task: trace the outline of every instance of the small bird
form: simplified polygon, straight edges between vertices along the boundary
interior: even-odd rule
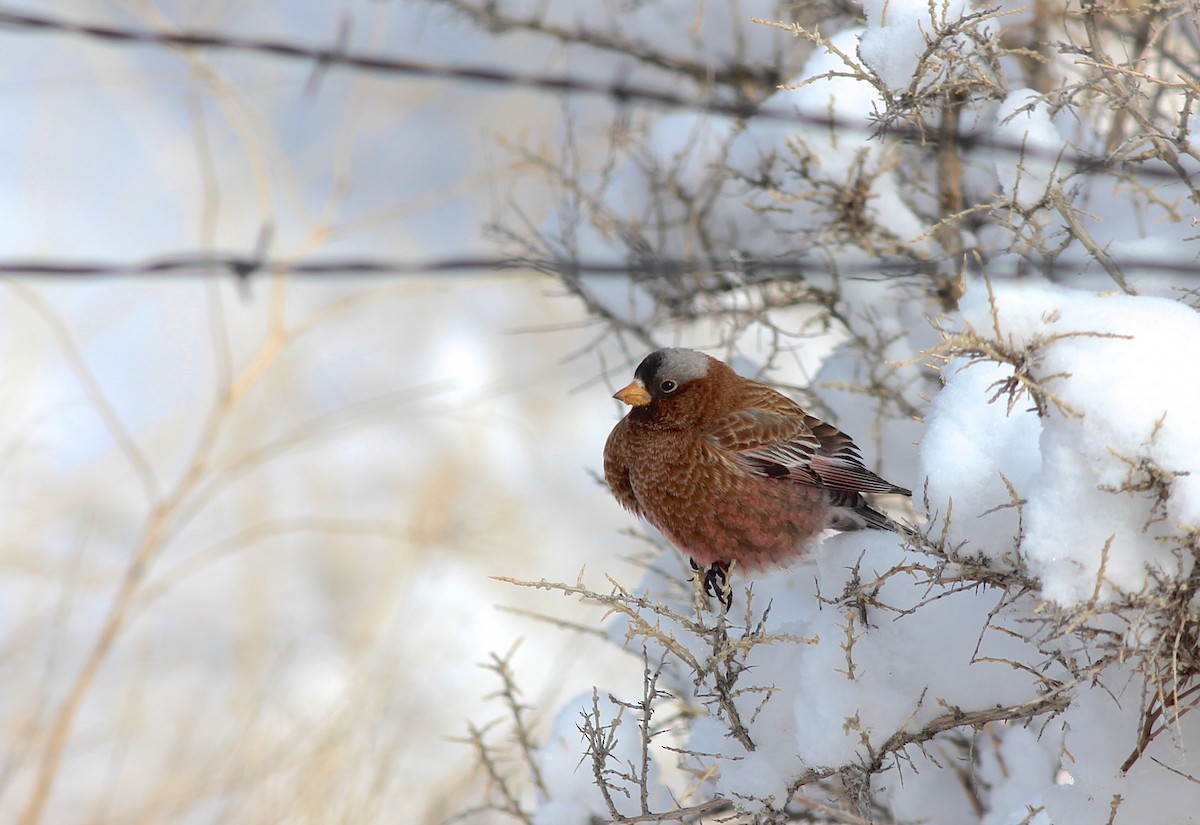
[[[761,383],[739,376],[726,364],[703,353],[685,348],[664,348],[650,354],[638,365],[633,381],[612,396],[633,408],[613,429],[604,448],[605,478],[619,504],[649,522],[691,559],[693,569],[705,571],[705,588],[728,608],[732,598],[725,577],[732,562],[753,570],[786,564],[807,554],[813,539],[827,528],[844,531],[861,529],[906,530],[866,502],[863,493],[911,495],[911,491],[882,479],[864,466],[858,448],[847,434],[807,413],[792,400]]]

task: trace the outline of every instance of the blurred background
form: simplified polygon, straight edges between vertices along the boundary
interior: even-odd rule
[[[0,817],[4,822],[437,822],[468,805],[479,774],[467,731],[503,714],[490,654],[509,655],[520,671],[521,700],[540,707],[625,671],[640,684],[640,662],[515,612],[531,596],[493,576],[574,581],[582,570],[599,585],[643,545],[617,531],[630,523],[596,480],[603,441],[618,412],[584,307],[543,276],[518,269],[428,273],[361,276],[257,274],[239,285],[227,269],[202,267],[155,275],[17,276],[0,280],[0,673]],[[0,27],[0,258],[119,266],[183,254],[424,261],[475,256],[502,260],[484,227],[519,201],[531,222],[545,220],[550,194],[529,186],[530,152],[562,135],[563,103],[553,95],[438,78],[351,71],[257,54],[144,46],[14,24]],[[0,11],[142,31],[207,31],[414,60],[563,70],[560,49],[532,37],[483,34],[450,8],[402,2],[63,2],[0,4]],[[626,355],[608,351],[619,378],[630,369]]]

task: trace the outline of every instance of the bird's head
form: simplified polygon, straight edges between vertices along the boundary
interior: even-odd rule
[[[706,406],[703,387],[711,383],[723,364],[698,351],[682,348],[664,348],[647,355],[637,368],[633,381],[612,396],[633,408],[630,414],[633,419],[666,428],[688,426],[703,416]]]

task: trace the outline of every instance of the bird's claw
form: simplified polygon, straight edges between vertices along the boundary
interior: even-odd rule
[[[715,562],[704,571],[704,591],[708,596],[716,597],[725,610],[729,610],[732,604],[732,589],[728,581],[729,564],[725,562]],[[689,559],[693,569],[699,572],[702,568],[693,560]]]

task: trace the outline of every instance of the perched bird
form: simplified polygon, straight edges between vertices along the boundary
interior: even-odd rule
[[[827,528],[845,531],[859,529],[904,530],[865,500],[863,493],[911,495],[911,491],[886,481],[865,467],[858,449],[848,435],[805,412],[797,403],[761,383],[739,376],[725,363],[691,349],[665,348],[649,354],[636,369],[633,381],[613,395],[633,408],[612,430],[604,449],[605,478],[619,504],[650,523],[691,559],[694,569],[705,570],[705,587],[728,607],[731,596],[724,580],[732,562],[753,570],[785,564],[806,554],[814,537]]]

